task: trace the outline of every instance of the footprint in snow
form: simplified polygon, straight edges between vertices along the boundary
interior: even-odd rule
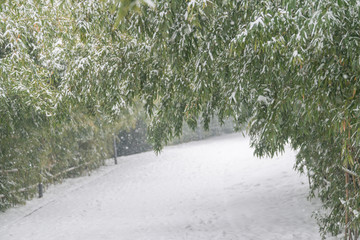
[[[193,230],[193,227],[190,225],[188,225],[184,228],[188,230]]]

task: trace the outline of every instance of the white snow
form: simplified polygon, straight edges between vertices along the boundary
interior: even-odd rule
[[[311,217],[312,212],[320,207],[319,201],[307,202],[308,185],[306,176],[299,176],[293,169],[295,153],[288,149],[284,155],[271,159],[260,159],[253,157],[252,151],[249,147],[249,139],[239,134],[232,134],[202,141],[168,147],[158,156],[151,152],[118,158],[119,164],[102,167],[90,176],[67,180],[63,183],[49,188],[42,199],[35,199],[22,206],[14,208],[0,214],[0,240],[103,240],[242,240],[321,239],[316,222]]]
[[[255,21],[251,22],[250,21],[249,27],[250,31],[254,26],[262,25],[264,27],[265,25],[263,21],[264,20],[262,16],[258,17]]]

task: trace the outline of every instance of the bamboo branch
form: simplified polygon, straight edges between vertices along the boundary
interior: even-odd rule
[[[360,178],[360,176],[358,175],[354,172],[344,167],[342,167],[342,169],[344,172],[349,174],[358,178]]]
[[[11,173],[18,172],[18,169],[11,169],[7,170],[0,170],[1,173]]]

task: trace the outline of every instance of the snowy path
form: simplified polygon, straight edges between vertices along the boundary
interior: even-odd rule
[[[233,134],[202,141],[168,147],[157,158],[153,152],[149,152],[120,158],[119,165],[103,167],[90,176],[67,180],[63,184],[54,186],[47,190],[43,198],[30,201],[26,206],[21,206],[0,214],[0,240],[163,240],[251,240],[310,239],[315,240],[320,238],[315,220],[311,218],[312,211],[319,206],[319,202],[310,202],[306,200],[308,186],[306,177],[301,177],[292,170],[295,153],[288,151],[283,156],[272,159],[258,159],[253,156],[247,139],[238,134]]]

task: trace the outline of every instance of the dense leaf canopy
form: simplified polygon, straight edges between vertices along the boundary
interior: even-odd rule
[[[359,80],[360,62],[360,2],[355,0],[323,1],[300,0],[254,1],[225,0],[157,1],[106,0],[98,1],[53,0],[43,1],[2,1],[0,9],[0,76],[0,131],[6,135],[25,126],[24,119],[30,120],[34,125],[39,124],[50,116],[62,120],[74,106],[82,106],[89,114],[113,117],[128,112],[136,102],[142,101],[150,120],[149,135],[157,151],[173,137],[180,134],[184,122],[195,128],[200,117],[206,129],[212,116],[216,116],[222,121],[231,116],[239,126],[246,122],[255,152],[259,156],[276,154],[284,150],[285,143],[299,150],[297,168],[301,171],[310,170],[312,181],[312,193],[318,190],[325,207],[331,210],[319,217],[323,231],[337,234],[345,223],[356,233],[359,223],[359,186],[355,177],[346,185],[349,189],[345,192],[345,176],[341,168],[347,168],[359,174],[360,136]]]

